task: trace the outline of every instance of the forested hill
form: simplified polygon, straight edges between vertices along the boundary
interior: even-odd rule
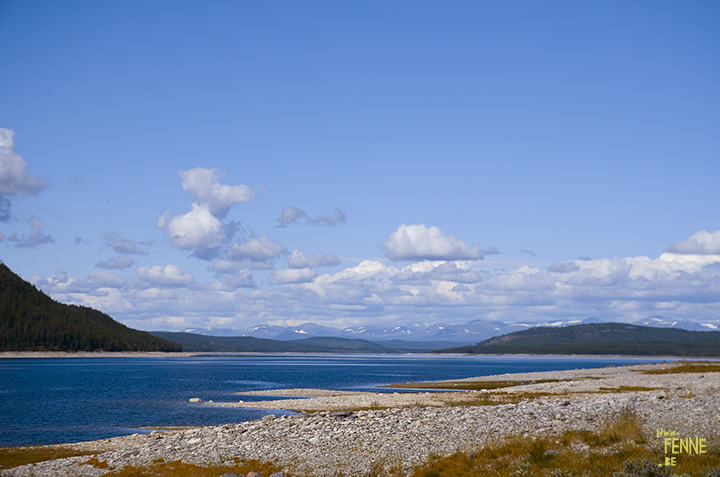
[[[538,327],[491,338],[476,345],[435,351],[445,353],[503,354],[590,354],[662,356],[707,357],[720,356],[720,331],[688,331],[680,329],[658,328],[618,323],[601,323],[580,325],[557,328],[545,327]]]
[[[0,263],[0,351],[182,351],[182,346],[128,327],[117,322],[107,315],[95,309],[58,303],[11,271],[6,265]]]

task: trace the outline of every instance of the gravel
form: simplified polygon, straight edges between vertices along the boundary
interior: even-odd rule
[[[79,449],[97,449],[97,458],[112,467],[147,465],[158,459],[199,464],[230,464],[234,458],[276,461],[285,471],[307,471],[319,476],[331,476],[340,472],[351,475],[366,474],[378,466],[399,466],[407,471],[433,454],[448,454],[459,450],[471,452],[489,442],[511,435],[527,436],[560,433],[567,429],[582,431],[598,431],[604,421],[626,409],[631,409],[643,419],[649,436],[654,440],[657,429],[673,430],[681,434],[711,438],[717,434],[716,425],[720,416],[720,373],[648,375],[636,371],[672,365],[643,366],[497,376],[494,380],[538,381],[545,379],[560,379],[565,381],[524,385],[493,391],[443,393],[440,401],[437,393],[410,394],[412,402],[403,406],[394,406],[403,394],[371,393],[341,393],[314,399],[337,401],[324,412],[291,414],[285,411],[275,411],[259,420],[178,431],[137,434],[94,443],[74,444]],[[86,456],[54,460],[0,471],[1,476],[100,476],[109,470],[81,464],[90,458]],[[456,406],[453,401],[498,393],[544,393],[518,403],[483,406]],[[365,394],[372,394],[377,405],[393,407],[379,410],[352,410],[364,407]],[[299,409],[312,399],[281,401],[289,409]],[[421,403],[425,397],[437,404],[429,407]],[[639,386],[653,388],[647,391],[627,390]],[[259,408],[258,403],[234,403]],[[302,395],[313,395],[305,390],[295,390]],[[486,376],[475,380],[493,380]],[[278,400],[271,404],[277,409]]]

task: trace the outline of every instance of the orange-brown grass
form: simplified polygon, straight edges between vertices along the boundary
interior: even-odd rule
[[[639,392],[644,391],[652,391],[661,389],[662,388],[654,387],[632,386],[620,386],[616,388],[600,387],[598,392],[605,393],[614,393],[631,392],[635,391]]]
[[[239,475],[247,475],[248,472],[255,471],[266,477],[275,472],[282,470],[279,466],[270,462],[261,463],[254,460],[242,460],[236,459],[236,463],[232,465],[217,465],[203,466],[179,461],[167,462],[158,462],[148,466],[127,466],[119,470],[113,471],[104,475],[115,477],[217,477],[225,473],[233,472]]]
[[[98,452],[79,452],[70,448],[54,445],[52,446],[18,447],[0,448],[0,469],[5,469],[22,465],[69,457],[78,456],[93,455]]]
[[[559,436],[547,436],[532,438],[513,437],[487,446],[475,452],[469,453],[460,452],[444,457],[433,456],[425,463],[415,468],[412,477],[539,477],[562,476],[607,477],[623,470],[625,462],[646,459],[659,464],[664,462],[663,449],[656,443],[648,442],[642,431],[642,422],[630,411],[625,411],[616,418],[607,422],[596,432],[567,432]],[[685,473],[693,477],[700,477],[711,469],[720,467],[720,450],[716,447],[704,455],[683,455],[677,458],[676,474]]]
[[[92,465],[92,466],[97,468],[104,469],[109,467],[106,461],[100,461],[97,457],[93,457],[93,458],[81,463],[81,465]]]
[[[702,361],[697,362],[682,362],[682,364],[665,368],[648,370],[642,370],[641,372],[645,374],[670,374],[693,373],[720,372],[720,363],[716,362]]]

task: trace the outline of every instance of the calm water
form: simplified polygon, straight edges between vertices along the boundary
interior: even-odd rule
[[[234,395],[239,391],[297,387],[379,391],[376,386],[400,382],[452,379],[495,374],[594,367],[661,361],[642,358],[489,357],[338,355],[244,355],[179,358],[65,358],[43,359],[0,359],[0,446],[34,445],[92,440],[145,431],[138,428],[156,426],[215,425],[256,419],[271,411],[208,407],[189,404],[188,399],[194,397],[221,402],[250,401],[251,397]]]

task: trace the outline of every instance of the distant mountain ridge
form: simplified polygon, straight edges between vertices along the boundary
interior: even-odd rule
[[[556,328],[539,327],[494,337],[472,346],[454,348],[434,351],[442,353],[501,354],[585,354],[590,355],[601,354],[616,355],[713,357],[720,356],[720,331],[693,331],[643,326],[619,323],[598,323]]]
[[[506,323],[498,321],[475,320],[462,324],[452,324],[436,323],[429,325],[416,324],[391,326],[369,325],[341,328],[334,328],[310,322],[295,326],[283,326],[262,324],[249,327],[245,331],[209,328],[200,330],[194,329],[186,329],[187,332],[218,336],[244,336],[287,341],[322,336],[363,339],[380,343],[390,340],[399,340],[411,342],[447,342],[461,344],[474,344],[496,336],[538,327],[564,327],[582,324],[604,323],[595,316],[583,319],[550,320],[543,322],[528,322]],[[694,331],[711,331],[717,329],[717,325],[708,323],[702,324],[691,320],[671,319],[660,316],[651,316],[631,323],[638,325],[665,328],[673,328]]]

